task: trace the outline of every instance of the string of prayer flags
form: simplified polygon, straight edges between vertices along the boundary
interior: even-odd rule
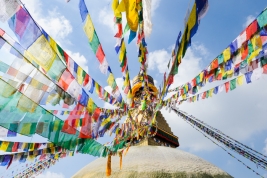
[[[117,53],[119,53],[119,62],[121,63],[120,66],[122,68],[121,72],[123,73],[123,81],[124,79],[123,88],[124,92],[127,96],[127,100],[128,98],[130,102],[128,103],[132,103],[132,92],[131,88],[129,72],[128,67],[128,63],[126,47],[124,40],[124,38],[122,38],[118,41],[120,41],[119,45],[116,47],[114,48],[117,49]],[[113,88],[112,88],[113,90],[115,86],[113,85],[112,84]]]
[[[244,68],[251,63],[254,58],[263,54],[260,54],[265,51],[267,46],[266,44],[267,40],[266,35],[267,15],[267,11],[266,9],[259,14],[257,18],[223,51],[219,56],[214,59],[206,69],[202,71],[204,75],[204,81],[200,81],[196,82],[196,86],[204,85],[207,79],[210,82],[218,80],[225,79],[231,76],[231,72],[234,71],[238,73],[239,71],[234,69],[240,65]],[[176,91],[184,85],[168,91],[169,92]],[[198,78],[200,74],[192,80],[192,82]],[[208,79],[212,76],[212,80]]]
[[[47,148],[55,146],[51,143],[30,143],[20,142],[4,141],[0,141],[0,150],[6,152],[18,152],[18,150],[31,151],[33,151],[39,149],[40,147]]]
[[[62,97],[62,99],[65,103],[69,105],[73,104],[73,102],[67,103],[70,101],[74,101],[75,99],[70,98],[66,101],[67,94],[62,93],[62,90],[59,88],[45,76],[41,73],[38,70],[35,75],[31,74],[32,78],[29,78],[25,81],[28,81],[27,86],[29,84],[35,88],[36,88],[38,92],[44,92],[46,93],[44,95],[40,95],[39,100],[35,100],[38,99],[37,95],[32,95],[32,91],[28,96],[35,101],[41,104],[41,103],[46,104],[44,103],[50,102],[59,101],[58,102],[53,104],[59,104],[60,100],[55,100],[54,101],[55,97]],[[69,77],[72,74],[69,74],[68,70],[65,70],[60,79],[58,85],[62,87],[62,89],[73,95],[77,100],[77,102],[79,102],[85,106],[89,103],[86,103],[87,99],[88,98],[89,98],[88,94],[82,90],[79,90],[79,87],[77,83],[73,78]],[[21,65],[22,63],[25,67],[25,70],[21,67],[18,69],[22,70],[24,78],[27,79],[26,78],[34,68],[29,65],[25,61],[21,62],[17,61]],[[18,47],[20,45],[11,40],[12,39],[5,33],[4,33],[2,38],[10,40],[7,42],[15,44],[14,46]],[[87,88],[90,84],[91,89],[89,90],[94,89],[94,79],[90,80],[86,84]],[[70,85],[73,89],[78,88],[76,91],[70,89],[69,87]],[[27,93],[27,87],[26,90],[21,92]],[[52,95],[54,99],[49,99]],[[21,60],[24,58],[22,57],[17,60]],[[77,91],[81,91],[81,93],[77,93]],[[19,54],[17,54],[17,56],[22,56]],[[60,95],[55,95],[55,93],[57,93]],[[41,81],[42,83],[38,82],[38,84],[37,81]],[[10,48],[14,50],[14,47]],[[111,95],[107,95],[108,98]],[[112,99],[106,99],[107,101]],[[12,70],[14,70],[13,67]],[[24,81],[24,79],[23,80],[20,81]],[[5,72],[7,71],[2,71]],[[71,84],[66,84],[69,83]]]
[[[211,126],[205,126],[202,121],[195,119],[194,117],[180,111],[176,109],[172,108],[172,109],[178,116],[182,117],[193,125],[199,129],[208,136],[211,137],[224,145],[228,148],[236,152],[240,155],[255,163],[262,168],[265,169],[267,168],[267,161],[264,157],[264,155],[262,158],[262,154],[260,154],[247,146],[243,147],[243,144],[238,143],[240,142],[235,142],[235,140],[231,139],[230,139],[229,135],[227,138],[221,131],[219,132],[215,131],[218,129],[214,130],[213,130]]]
[[[212,97],[212,93],[216,94],[221,93],[225,88],[226,93],[235,89],[236,89],[237,85],[241,86],[244,82],[245,79],[247,84],[248,84],[252,82],[253,74],[259,72],[262,74],[263,72],[262,68],[258,68],[253,71],[248,72],[243,75],[241,75],[225,83],[208,90],[190,97],[186,98],[183,97],[182,100],[177,101],[177,102],[179,105],[183,103],[183,101],[189,101],[190,103],[192,102],[199,101],[199,100],[200,95],[202,99],[206,99],[207,98]],[[254,76],[254,80],[258,80],[259,78],[258,76]],[[165,101],[168,102],[170,101]],[[184,94],[183,96],[185,96]],[[196,99],[197,97],[198,99]]]
[[[73,76],[77,81],[79,85],[84,86],[85,86],[84,82],[86,82],[85,79],[91,78],[71,57],[56,43],[54,39],[51,38],[41,27],[36,25],[37,24],[26,9],[24,6],[25,10],[21,8],[21,14],[17,13],[14,15],[17,15],[15,19],[15,22],[11,23],[11,21],[9,24],[11,29],[16,27],[12,27],[17,23],[17,18],[20,18],[20,16],[24,16],[26,15],[29,20],[33,25],[34,23],[34,30],[30,29],[29,30],[26,34],[28,35],[27,38],[32,37],[35,41],[41,34],[42,38],[42,43],[49,44],[52,49],[52,50],[47,47],[46,48],[51,56],[52,54],[57,55],[56,58],[58,57],[63,61],[66,63],[67,67],[69,70],[65,70],[64,72],[71,73]],[[108,98],[101,98],[105,101],[111,100],[114,98],[110,95],[109,94],[110,99]],[[55,63],[60,66],[59,64],[64,64],[57,61],[49,60],[52,62]],[[74,86],[70,85],[71,83],[75,84],[74,83],[73,81],[69,81],[68,86],[72,87]],[[23,40],[19,38],[21,43],[23,43]],[[34,58],[38,56],[35,52]],[[47,66],[51,66],[53,67],[52,63],[51,63]],[[18,37],[18,33],[16,30],[15,33]],[[44,40],[43,36],[45,37],[47,41]],[[60,75],[63,73],[58,73],[60,74],[56,74],[56,75]],[[28,48],[24,46],[25,50],[26,49]],[[28,43],[32,43],[31,41]],[[40,66],[44,67],[43,65]],[[52,73],[55,74],[55,72]],[[58,79],[58,77],[55,78]],[[36,33],[38,34],[33,34]],[[34,51],[33,49],[32,52]]]
[[[0,98],[2,102],[6,102],[9,104],[1,103],[2,108],[0,118],[1,122],[0,123],[1,126],[7,128],[12,131],[25,135],[30,136],[35,133],[47,138],[56,145],[68,149],[73,150],[78,143],[77,142],[79,131],[72,135],[61,132],[62,127],[64,122],[51,114],[51,113],[47,112],[42,108],[26,97],[17,91],[12,87],[8,84],[0,80],[1,88],[5,89],[6,88],[11,92],[10,94],[6,93],[3,89],[1,93]],[[92,154],[96,155],[101,156],[101,152],[96,152],[96,150],[88,150],[87,154]],[[102,145],[96,142],[95,144],[99,144],[99,147],[103,147]],[[23,97],[23,102],[19,99]],[[14,109],[10,112],[11,107]],[[18,107],[13,108],[14,105]],[[31,111],[28,110],[31,109]]]
[[[103,50],[99,40],[96,32],[92,21],[87,8],[85,4],[84,0],[80,0],[79,3],[80,14],[82,19],[82,22],[84,22],[84,31],[89,40],[89,43],[93,51],[97,58],[100,63],[100,71],[105,74],[109,71],[112,74],[111,69],[107,61]],[[121,93],[120,95],[116,97],[116,100],[121,103],[122,102],[122,98]],[[114,82],[116,85],[117,86],[115,79],[114,78]],[[118,91],[115,92],[119,93],[121,92],[117,89]]]
[[[182,36],[181,41],[179,45],[179,47],[176,52],[175,58],[173,63],[169,74],[167,78],[167,80],[164,84],[162,93],[161,98],[165,96],[168,91],[169,86],[174,82],[174,77],[178,72],[178,68],[185,54],[188,47],[191,46],[191,38],[196,34],[200,20],[206,13],[208,9],[208,0],[202,0],[204,1],[196,0],[195,0],[194,4],[190,13],[187,20],[185,30]]]
[[[177,115],[181,117],[195,129],[201,133],[207,138],[211,141],[216,145],[223,149],[226,152],[232,157],[236,159],[237,161],[241,163],[246,167],[251,170],[257,175],[263,177],[257,172],[252,169],[246,164],[242,161],[237,158],[228,151],[223,147],[208,137],[211,136],[213,136],[208,133],[207,135],[206,128],[201,127],[201,128],[198,127],[202,125],[200,125],[194,121],[194,120],[187,116],[187,114],[183,112],[179,111],[174,108],[173,109],[177,114]],[[222,138],[218,136],[216,140],[224,144],[226,144],[228,149],[232,150],[235,148],[231,147],[233,144],[222,139],[218,139],[218,138]],[[198,121],[202,124],[206,125],[206,126],[215,130],[219,132],[218,133],[223,135],[227,137],[227,138],[231,138],[230,137],[226,135],[214,128],[206,124],[204,124],[204,122],[199,120],[195,118],[194,119]],[[250,150],[252,150],[261,155],[262,156],[267,157],[258,152],[241,143],[236,141],[237,140],[231,139],[237,142],[239,144]],[[240,152],[240,149],[241,151],[239,154],[245,156],[247,159],[249,156],[243,153],[241,147],[237,148]],[[217,134],[213,132],[212,132],[212,134]],[[198,125],[197,126],[197,127],[194,126]],[[257,163],[256,163],[257,165],[259,164]]]

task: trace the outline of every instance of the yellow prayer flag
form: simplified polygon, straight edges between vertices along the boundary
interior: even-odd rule
[[[234,73],[233,68],[232,70],[228,70],[227,72],[227,76],[229,77],[233,77],[232,76]]]
[[[110,117],[106,119],[101,123],[101,126],[104,126],[111,121]]]
[[[121,18],[122,16],[120,11],[118,10],[117,9],[119,5],[119,0],[113,0],[112,7],[114,14],[115,17],[117,17]]]
[[[94,34],[94,29],[95,31],[93,23],[89,14],[88,14],[86,18],[86,20],[85,24],[83,28],[86,34],[89,39],[90,42],[92,42]]]
[[[214,89],[215,88],[213,88],[209,90],[209,97],[212,97]]]
[[[99,85],[96,81],[95,84],[95,91],[99,97],[100,92],[99,91]]]
[[[243,86],[244,76],[245,75],[242,75],[238,77],[237,80],[237,84],[241,86],[242,84]]]
[[[262,43],[260,35],[256,34],[258,35],[254,35],[251,39],[251,42],[253,46],[254,51],[255,50],[263,48],[262,47]]]
[[[228,61],[231,57],[231,54],[230,47],[226,48],[223,52],[224,60],[224,62]]]
[[[127,98],[131,99],[133,97],[131,91],[129,90],[127,97]]]
[[[79,66],[78,65],[77,74],[77,79],[79,84],[81,85],[83,82],[83,69]]]
[[[56,153],[54,158],[57,160],[59,159],[59,154],[57,152],[57,155]]]
[[[193,27],[194,27],[197,22],[197,17],[196,13],[197,14],[196,4],[195,2],[189,17],[188,20],[187,24],[188,28],[187,39],[191,38],[190,37],[190,32]]]
[[[115,79],[113,74],[111,73],[110,73],[108,78],[107,81],[108,85],[112,87],[113,83]]]
[[[124,40],[123,40],[121,45],[119,57],[119,62],[121,63],[124,57],[126,49]]]
[[[53,63],[56,58],[56,54],[52,49],[46,38],[45,39],[44,35],[41,35],[25,52],[25,57],[31,61],[33,61],[39,65],[46,71],[48,71],[51,67]]]
[[[201,72],[199,76],[200,76],[200,82],[204,81],[203,80],[204,72]]]
[[[93,113],[93,107],[94,103],[92,99],[93,98],[89,98],[87,106],[87,109],[89,113]]]
[[[9,142],[4,141],[1,143],[0,150],[5,152],[7,150],[9,143]]]
[[[188,90],[188,86],[187,83],[184,87],[187,94]]]

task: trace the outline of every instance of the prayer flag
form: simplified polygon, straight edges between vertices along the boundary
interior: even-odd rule
[[[80,14],[82,19],[82,22],[84,22],[88,14],[88,11],[86,6],[84,0],[80,0],[79,3]]]
[[[260,28],[264,27],[267,23],[267,10],[265,10],[257,17],[257,21],[258,23]]]
[[[245,73],[245,75],[247,84],[250,83],[251,83],[251,78],[253,71],[249,71],[251,72]]]
[[[90,83],[91,81],[89,92],[92,94],[94,90],[95,85],[95,81],[91,78],[90,79]]]
[[[219,93],[221,93],[222,92],[224,88],[224,84],[223,84],[219,86]]]
[[[217,94],[218,92],[219,87],[217,86],[216,86],[213,91],[214,94]]]
[[[129,26],[132,32],[136,32],[138,27],[138,23],[139,21],[137,7],[137,3],[136,1],[138,0],[123,0],[122,4],[123,2],[124,4],[126,13],[127,23]],[[120,4],[119,7],[121,4],[120,2]],[[130,37],[129,40],[130,42]]]
[[[243,83],[244,75],[240,75],[242,76],[237,77],[237,84],[241,86],[242,84],[243,86]]]
[[[258,30],[258,24],[257,20],[255,20],[246,28],[247,40],[249,40]]]
[[[22,46],[26,49],[35,41],[36,41],[38,37],[40,37],[42,33],[41,32],[39,28],[38,28],[28,12],[24,9],[23,8],[19,8],[19,10],[9,19],[8,23],[10,28],[15,34],[19,41]]]
[[[230,89],[231,91],[235,89],[236,87],[236,78],[230,81]]]
[[[226,62],[230,59],[231,55],[230,47],[226,48],[223,52],[224,63],[225,62]]]

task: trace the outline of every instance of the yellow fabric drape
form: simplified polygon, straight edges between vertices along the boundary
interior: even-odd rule
[[[126,14],[127,22],[129,26],[132,31],[136,32],[138,27],[138,17],[137,4],[136,0],[121,0],[124,2]]]

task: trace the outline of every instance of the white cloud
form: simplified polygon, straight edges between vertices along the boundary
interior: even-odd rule
[[[65,178],[65,176],[61,173],[56,173],[48,171],[44,174],[39,175],[35,178]]]
[[[33,0],[35,1],[29,0],[23,0],[23,2],[33,17],[37,22],[39,24],[43,27],[43,29],[57,41],[63,40],[66,37],[72,32],[72,27],[70,21],[65,18],[66,17],[62,15],[58,12],[57,8],[54,8],[53,11],[49,11],[47,15],[43,15],[41,10],[42,8],[42,2],[39,0]]]
[[[49,11],[48,16],[47,16],[44,18],[40,18],[38,21],[42,27],[46,30],[48,34],[50,34],[53,38],[61,40],[68,36],[72,31],[72,27],[70,21],[65,18],[66,17],[57,12],[57,8],[56,8],[52,10],[54,11]]]
[[[267,154],[267,138],[265,141],[265,146],[263,150],[263,152],[266,156]]]
[[[76,61],[79,66],[81,66],[88,74],[89,69],[88,66],[88,62],[84,56],[79,53],[75,53],[70,51],[71,50],[66,50],[67,54],[75,61]]]
[[[161,0],[151,0],[151,15],[153,16],[155,14],[155,10],[159,7],[160,3]]]
[[[256,17],[252,15],[248,15],[250,16],[247,16],[246,21],[243,25],[243,28],[246,28],[250,23],[254,21]]]
[[[109,27],[110,30],[111,28],[112,32],[114,32],[115,34],[116,30],[116,29],[114,25],[114,15],[111,9],[106,7],[102,9],[101,9],[99,13],[98,19],[100,23],[108,27]]]
[[[157,50],[149,53],[148,58],[148,70],[153,70],[157,69],[160,73],[164,73],[167,69],[167,65],[171,57],[171,54],[166,51],[165,49],[160,49],[162,50]]]

